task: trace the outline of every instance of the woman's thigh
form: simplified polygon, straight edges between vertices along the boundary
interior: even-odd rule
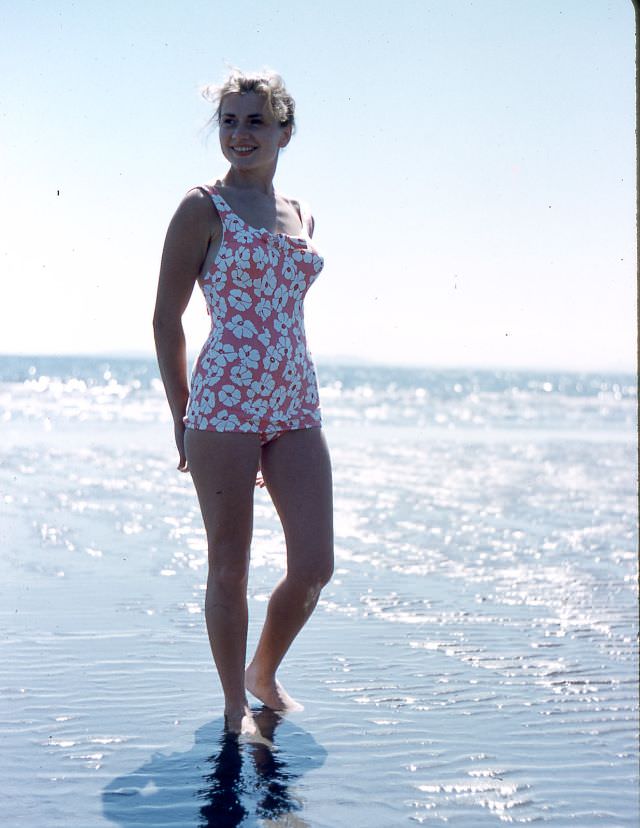
[[[256,477],[260,456],[259,439],[257,435],[187,429],[185,435],[185,448],[189,467],[198,497],[208,539],[210,563],[227,562],[229,555],[236,556],[243,552],[248,556],[253,524],[253,500]]]
[[[286,539],[288,571],[304,573],[322,581],[329,580],[333,566],[333,513],[331,464],[325,437],[320,427],[286,432],[262,448],[261,464],[264,480],[282,523]]]

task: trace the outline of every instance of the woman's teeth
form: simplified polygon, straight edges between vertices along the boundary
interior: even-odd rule
[[[231,147],[234,151],[239,153],[246,154],[253,151],[256,147]]]

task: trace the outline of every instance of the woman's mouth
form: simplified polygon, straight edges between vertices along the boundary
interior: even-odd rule
[[[236,153],[240,155],[248,155],[252,153],[257,147],[253,146],[243,145],[233,146],[230,148]]]

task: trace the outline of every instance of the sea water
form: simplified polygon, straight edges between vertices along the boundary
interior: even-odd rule
[[[428,369],[318,363],[324,421],[334,464],[337,572],[282,668],[282,680],[306,710],[281,722],[260,714],[273,745],[239,745],[224,739],[220,690],[209,652],[202,618],[207,544],[190,478],[177,472],[169,414],[154,360],[75,357],[2,357],[0,361],[2,588],[0,686],[0,767],[4,778],[3,824],[10,826],[289,826],[387,828],[414,824],[491,825],[509,822],[583,827],[637,825],[638,789],[636,382],[630,375]],[[255,643],[270,591],[283,572],[283,537],[267,493],[257,489],[250,587],[250,645]]]

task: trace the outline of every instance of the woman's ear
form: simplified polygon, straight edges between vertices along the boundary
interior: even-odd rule
[[[291,138],[292,134],[292,129],[291,124],[281,128],[281,135],[279,143],[280,148],[283,148],[287,146]]]

